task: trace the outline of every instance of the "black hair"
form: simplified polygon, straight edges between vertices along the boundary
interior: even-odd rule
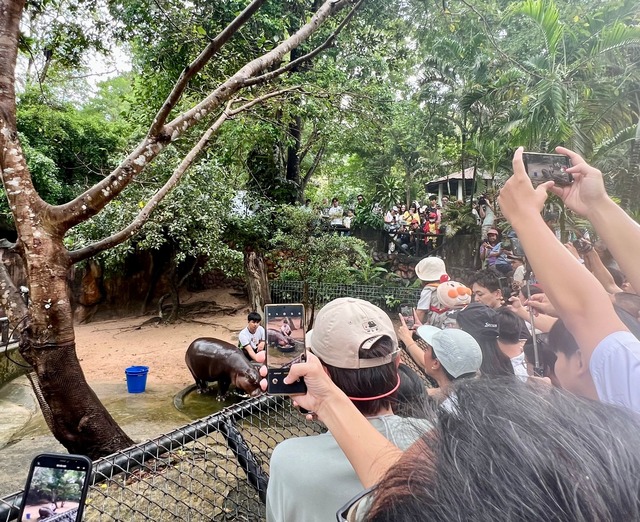
[[[498,313],[498,335],[499,339],[507,343],[513,344],[519,342],[520,339],[527,339],[529,334],[524,321],[510,310],[503,307],[495,311]]]
[[[514,376],[513,366],[509,358],[500,348],[497,341],[497,337],[493,335],[482,334],[475,337],[482,351],[482,363],[480,369],[481,376],[488,377],[495,377]]]
[[[436,195],[430,195],[429,198],[430,201],[434,201],[438,199]]]
[[[578,351],[579,347],[575,339],[562,320],[558,319],[554,324],[550,330],[548,335],[549,347],[556,354],[561,353],[570,358],[574,353]]]
[[[564,522],[599,520],[640,520],[640,447],[637,443],[637,435],[640,430],[640,417],[626,409],[577,397],[560,390],[499,379],[495,380],[471,379],[457,384],[455,407],[449,410],[441,408],[433,412],[434,428],[422,436],[388,471],[375,491],[372,505],[364,519],[369,522],[475,520],[538,522],[543,519]]]
[[[502,287],[500,283],[501,275],[494,268],[489,268],[481,270],[474,273],[469,282],[469,289],[474,285],[472,284],[477,284],[486,288],[491,292],[498,290],[502,290]]]
[[[253,311],[249,313],[247,317],[247,322],[253,321],[256,322],[260,322],[262,321],[262,317],[261,316],[258,312]]]
[[[336,197],[335,196],[332,200],[332,203],[337,202],[339,202],[339,199]]]
[[[399,378],[395,360],[390,363],[371,368],[351,369],[338,368],[322,362],[333,382],[349,397],[363,398],[376,396],[386,393],[398,383]],[[381,399],[358,401],[354,401],[354,404],[363,415],[374,415],[384,408],[392,407],[396,400],[397,392]],[[395,348],[393,341],[387,336],[383,336],[368,349],[359,349],[359,359],[366,359],[385,356],[394,352]]]
[[[541,288],[534,285],[526,285],[526,284],[519,288],[525,298],[528,299],[530,298],[530,295],[534,295],[544,293],[544,292]]]
[[[424,416],[424,410],[426,406],[427,397],[425,383],[412,368],[402,362],[398,367],[398,371],[400,378],[400,386],[396,395],[396,399],[393,404],[393,410],[395,414],[405,417],[420,417]]]
[[[537,334],[537,340],[538,356],[544,377],[552,377],[555,373],[555,363],[557,359],[556,353],[551,350],[548,343],[548,338],[547,334]],[[523,348],[527,362],[530,364],[535,366],[535,351],[533,345],[532,339],[525,343]]]

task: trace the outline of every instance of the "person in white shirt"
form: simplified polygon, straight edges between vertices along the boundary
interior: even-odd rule
[[[333,198],[331,208],[330,206],[328,210],[328,214],[330,221],[330,225],[335,226],[341,226],[343,223],[343,216],[344,212],[342,207],[339,204],[338,198]]]

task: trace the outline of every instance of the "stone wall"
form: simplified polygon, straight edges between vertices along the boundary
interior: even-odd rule
[[[477,252],[478,241],[475,235],[459,235],[451,238],[447,238],[442,247],[436,254],[444,259],[450,279],[465,283],[473,273],[479,269],[479,260]],[[414,282],[416,278],[414,267],[422,258],[413,257],[402,254],[389,254],[377,252],[373,254],[374,262],[385,264],[390,272],[394,273],[409,284]]]

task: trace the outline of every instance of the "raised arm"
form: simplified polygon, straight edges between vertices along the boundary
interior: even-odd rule
[[[291,383],[302,376],[307,386],[307,394],[293,397],[296,404],[314,413],[320,421],[326,425],[351,463],[364,487],[370,487],[378,483],[387,470],[402,456],[402,451],[384,437],[357,409],[349,399],[331,380],[325,372],[318,358],[308,352],[308,362],[291,365],[289,374],[284,383]],[[266,367],[261,367],[261,374],[266,375]],[[260,384],[266,389],[266,380]]]
[[[613,277],[602,261],[595,249],[592,249],[584,254],[583,253],[584,260],[587,267],[599,281],[609,294],[613,294],[624,291],[619,287],[617,286]]]
[[[602,173],[597,169],[587,164],[580,155],[566,148],[558,147],[557,152],[569,156],[572,162],[572,167],[567,170],[573,175],[575,181],[569,187],[553,187],[549,190],[560,197],[567,207],[589,220],[594,227],[598,235],[605,243],[626,277],[635,289],[640,287],[640,269],[640,226],[631,218],[614,202],[607,195],[604,185]]]
[[[600,341],[613,332],[627,330],[616,314],[606,292],[597,280],[557,239],[554,234],[545,224],[540,214],[547,196],[547,190],[553,186],[553,182],[547,182],[534,189],[526,173],[522,159],[523,148],[518,148],[514,156],[513,163],[514,174],[507,182],[500,193],[499,202],[502,212],[512,225],[518,236],[533,270],[545,291],[547,296],[575,338],[583,353],[584,359],[588,361],[593,351]]]

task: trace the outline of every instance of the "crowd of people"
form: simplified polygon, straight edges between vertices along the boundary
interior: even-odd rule
[[[448,196],[442,197],[442,204],[438,204],[438,196],[430,195],[427,204],[422,205],[416,200],[408,207],[403,203],[395,205],[384,214],[385,228],[389,234],[388,253],[399,252],[416,255],[424,251],[428,254],[439,246],[440,240],[439,236],[444,233],[445,225],[443,221],[443,212],[449,204]],[[426,249],[421,249],[424,244]]]
[[[366,301],[346,297],[329,303],[318,313],[308,343],[308,362],[291,365],[288,383],[304,377],[308,393],[293,398],[295,404],[309,411],[308,417],[321,420],[329,430],[326,434],[281,442],[272,454],[267,500],[268,520],[433,520],[640,520],[640,448],[636,442],[640,426],[640,297],[634,291],[640,287],[640,228],[606,193],[601,173],[569,149],[557,148],[572,161],[573,184],[557,188],[551,180],[534,188],[524,169],[521,148],[512,159],[514,173],[501,190],[497,203],[512,229],[509,247],[491,222],[487,221],[481,255],[486,266],[468,281],[474,301],[454,309],[442,305],[439,288],[450,283],[444,261],[432,255],[415,266],[423,287],[410,329],[401,315],[397,330],[386,313]],[[541,214],[549,192],[559,196],[567,207],[590,221],[602,244],[593,245],[585,239],[562,245]],[[401,346],[437,385],[427,390],[401,363]],[[448,292],[463,295],[466,288],[450,285]]]

